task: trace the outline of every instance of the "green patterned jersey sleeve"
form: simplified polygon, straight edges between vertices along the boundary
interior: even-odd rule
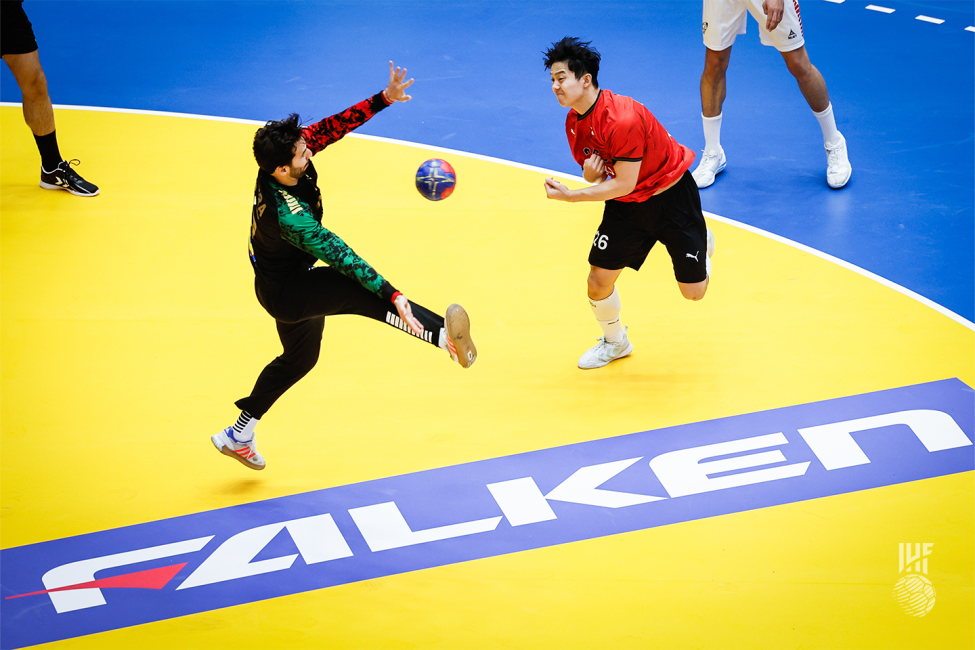
[[[391,300],[395,290],[384,278],[359,256],[339,237],[319,224],[306,209],[298,209],[289,202],[279,204],[279,223],[281,235],[284,240],[335,268],[348,277],[358,282],[364,287],[385,300]]]

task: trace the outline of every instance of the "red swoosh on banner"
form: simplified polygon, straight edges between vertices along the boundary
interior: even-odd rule
[[[128,588],[161,589],[188,563],[183,563],[154,569],[100,579],[84,583],[66,586],[53,589],[22,594],[5,597],[9,599],[55,592],[92,588]]]

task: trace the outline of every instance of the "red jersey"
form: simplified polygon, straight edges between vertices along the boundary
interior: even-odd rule
[[[580,115],[571,108],[566,119],[566,134],[574,158],[580,166],[595,152],[605,161],[608,174],[615,177],[614,164],[619,161],[640,162],[638,180],[633,192],[615,200],[626,202],[644,202],[657,191],[674,183],[687,171],[693,162],[695,155],[691,150],[675,141],[645,106],[629,97],[614,95],[610,90],[600,90],[596,101],[586,114]]]

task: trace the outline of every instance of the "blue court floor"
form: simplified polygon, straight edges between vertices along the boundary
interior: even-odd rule
[[[263,120],[294,112],[315,120],[376,91],[378,62],[394,59],[416,77],[414,100],[390,117],[364,126],[363,133],[471,152],[577,175],[562,134],[563,112],[552,97],[540,52],[567,33],[591,39],[603,55],[600,85],[643,101],[678,141],[698,151],[703,147],[698,86],[704,57],[698,1],[603,2],[598,9],[557,3],[430,2],[419,5],[371,0],[362,2],[27,2],[55,104],[153,110]],[[868,2],[806,2],[800,7],[808,52],[826,80],[839,127],[848,140],[854,174],[846,192],[822,192],[825,158],[818,126],[776,51],[760,46],[753,20],[734,46],[721,139],[730,161],[723,178],[701,195],[705,209],[808,245],[865,269],[924,296],[968,321],[975,320],[975,213],[973,209],[973,102],[975,98],[975,32],[975,4],[965,1],[885,3],[894,13],[866,9]],[[5,66],[0,70],[0,101],[19,102],[19,91]],[[918,15],[945,21],[941,25],[916,19]]]

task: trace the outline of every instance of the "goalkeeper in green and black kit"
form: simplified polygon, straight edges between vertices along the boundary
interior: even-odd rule
[[[459,305],[450,305],[444,318],[417,304],[412,303],[337,236],[322,226],[323,207],[315,169],[310,157],[342,137],[394,102],[412,99],[404,92],[414,81],[404,81],[406,69],[394,68],[390,61],[390,82],[385,90],[336,115],[302,129],[295,113],[283,121],[270,121],[255,134],[254,152],[259,168],[252,216],[250,257],[255,273],[255,290],[260,303],[274,319],[284,352],[263,369],[250,395],[235,402],[242,411],[236,423],[210,439],[218,450],[253,469],[264,469],[265,461],[257,451],[253,432],[258,421],[285,391],[312,369],[318,360],[326,315],[357,314],[385,322],[447,351],[462,367],[470,367],[476,358],[476,348],[471,340],[468,313]],[[329,266],[313,266],[318,259]]]

